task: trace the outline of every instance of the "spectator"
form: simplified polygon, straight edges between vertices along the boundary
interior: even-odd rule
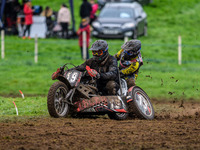
[[[17,14],[17,19],[16,23],[17,25],[18,35],[19,37],[23,37],[24,30],[23,32],[23,30],[25,22],[24,10],[23,9],[26,2],[23,0],[22,3],[23,4],[19,6],[19,10]]]
[[[98,9],[98,5],[97,2],[96,4],[94,0],[90,0],[90,3],[92,7],[92,10],[90,14],[90,25],[91,25],[93,21],[97,18],[96,15],[96,13]]]
[[[83,36],[82,38],[84,30],[86,33],[86,40],[87,44],[86,42],[87,49],[86,47],[87,52],[87,56],[86,56],[88,60],[89,58],[89,54],[88,50],[90,38],[90,29],[89,20],[86,18],[84,18],[84,20],[83,18],[79,28],[77,32],[77,34],[79,37],[79,44],[81,51],[81,55],[83,59]]]
[[[26,37],[26,33],[28,30],[28,39],[30,39],[30,28],[33,22],[32,15],[33,17],[33,12],[34,10],[32,8],[31,0],[29,0],[24,4],[24,8],[23,11],[24,9],[25,19],[25,25],[26,25],[23,35],[23,39],[27,38]]]
[[[51,18],[53,14],[53,12],[48,5],[43,12],[42,10],[41,16],[45,16],[46,18],[47,32],[50,32],[52,24],[52,19]]]
[[[83,2],[80,8],[80,13],[81,19],[89,17],[87,18],[90,18],[91,10],[92,12],[92,7],[90,3],[88,2],[86,1],[88,0],[83,0]]]
[[[68,33],[68,25],[70,24],[71,16],[70,12],[66,5],[64,4],[62,4],[60,9],[58,13],[58,17],[57,22],[61,25],[62,29],[62,37],[65,38],[69,38]]]
[[[19,9],[21,10],[17,13],[17,20],[16,25],[17,23],[18,36],[21,37],[23,36],[23,30],[24,20],[24,16],[23,9]]]

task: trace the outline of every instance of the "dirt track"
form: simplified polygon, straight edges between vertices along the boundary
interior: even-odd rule
[[[21,119],[5,120],[0,122],[0,150],[21,149],[21,150],[28,149],[39,149],[43,150],[48,149],[57,149],[61,150],[66,149],[82,150],[83,149],[87,150],[92,149],[119,149],[123,150],[128,149],[200,149],[200,103],[190,102],[191,103],[173,102],[161,102],[153,101],[156,114],[155,120],[151,121],[133,119],[122,121],[109,120],[107,116],[102,116],[98,118],[87,118],[83,119],[63,118],[56,119],[48,117],[44,118]]]

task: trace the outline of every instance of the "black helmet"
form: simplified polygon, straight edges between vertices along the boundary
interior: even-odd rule
[[[128,53],[130,53],[128,52],[132,53],[132,55],[136,55],[140,52],[141,46],[141,41],[139,40],[131,40],[127,42],[120,47]]]
[[[96,51],[100,50],[104,51],[108,49],[108,45],[106,41],[104,40],[98,40],[94,42],[89,50]]]
[[[95,59],[100,62],[104,60],[108,55],[108,45],[106,41],[104,40],[98,40],[94,42],[89,50],[92,50],[93,52],[92,51],[93,55],[94,59]]]

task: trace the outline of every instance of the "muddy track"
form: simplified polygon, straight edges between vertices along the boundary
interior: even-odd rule
[[[200,149],[200,103],[194,102],[166,102],[152,101],[155,109],[155,119],[151,121],[135,119],[131,119],[123,121],[110,120],[107,116],[102,116],[98,117],[77,119],[78,118],[52,118],[48,116],[47,117],[33,118],[16,118],[11,120],[5,119],[0,122],[0,150],[21,149],[21,150],[28,149],[39,149],[43,150],[48,149],[56,149],[60,150],[67,149],[84,149],[88,150],[93,149],[119,149],[123,150],[130,149]]]

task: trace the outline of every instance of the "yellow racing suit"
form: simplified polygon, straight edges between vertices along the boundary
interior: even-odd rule
[[[116,55],[115,53],[115,58],[120,61],[119,65],[120,73],[126,80],[128,85],[128,87],[134,86],[135,85],[135,81],[138,75],[139,68],[143,65],[143,62],[142,57],[140,52],[137,56],[127,56],[122,48]]]

